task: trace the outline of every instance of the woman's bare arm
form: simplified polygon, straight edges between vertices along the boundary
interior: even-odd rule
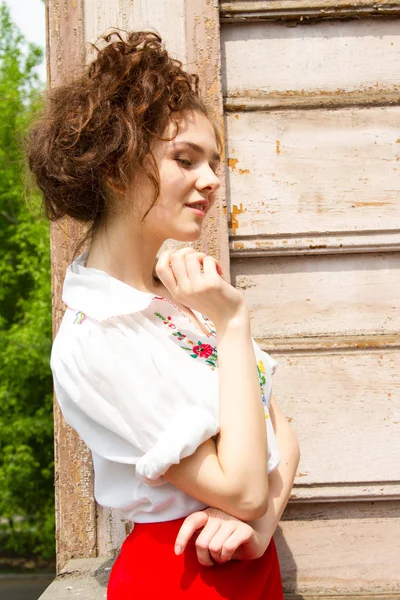
[[[259,517],[266,512],[268,499],[268,451],[265,419],[247,310],[242,317],[217,330],[217,344],[219,364],[220,398],[220,419],[221,431],[216,442],[212,440],[207,441],[191,456],[183,460],[180,464],[172,466],[164,476],[172,484],[208,505],[221,509],[240,519],[247,520]]]
[[[265,515],[258,520],[250,522],[251,526],[264,536],[266,536],[267,541],[271,539],[288,502],[293,485],[300,457],[300,452],[297,437],[291,426],[274,399],[272,397],[270,408],[270,414],[274,428],[281,457],[280,465],[268,476],[269,482],[269,496],[268,509]]]

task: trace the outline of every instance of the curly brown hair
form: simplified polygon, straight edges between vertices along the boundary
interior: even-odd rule
[[[110,208],[106,182],[110,182],[117,189],[125,192],[137,173],[146,174],[154,189],[154,200],[144,218],[157,200],[159,193],[159,173],[151,154],[151,143],[161,138],[169,122],[174,118],[178,129],[178,116],[186,111],[194,110],[208,116],[207,110],[199,95],[197,77],[182,70],[182,63],[171,58],[163,46],[159,35],[147,31],[127,33],[124,40],[119,31],[115,30],[102,37],[106,44],[100,51],[96,46],[97,56],[78,78],[57,88],[50,92],[42,115],[33,126],[28,138],[28,162],[35,179],[43,194],[46,215],[51,221],[67,216],[91,224],[92,230]]]

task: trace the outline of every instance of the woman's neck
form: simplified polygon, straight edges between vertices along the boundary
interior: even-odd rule
[[[94,233],[90,246],[87,263],[87,267],[97,268],[141,291],[152,293],[158,293],[163,290],[154,271],[157,260],[157,254],[164,240],[159,241],[145,236],[142,228],[129,223],[113,222]]]

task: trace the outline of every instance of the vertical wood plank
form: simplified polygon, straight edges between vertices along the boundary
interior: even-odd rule
[[[218,0],[185,0],[187,63],[187,67],[190,72],[199,74],[200,80],[200,91],[210,111],[212,117],[219,128],[223,139],[224,135],[223,106],[221,76],[220,24],[219,19],[219,5]],[[212,255],[221,262],[225,278],[230,282],[229,263],[229,248],[226,198],[225,167],[224,155],[219,172],[221,186],[214,206],[204,224],[202,235],[199,242],[195,244],[196,249]]]
[[[96,557],[96,512],[93,491],[92,463],[90,453],[74,431],[66,425],[56,402],[54,411],[55,439],[55,481],[56,515],[57,567],[59,571],[70,558],[89,557]],[[48,0],[47,9],[47,30],[48,80],[51,88],[61,84],[83,64],[84,53],[83,38],[83,0]],[[56,334],[64,312],[62,301],[62,287],[66,269],[72,258],[78,239],[83,233],[81,228],[70,219],[65,219],[60,223],[51,225],[51,250],[53,305],[53,333]]]

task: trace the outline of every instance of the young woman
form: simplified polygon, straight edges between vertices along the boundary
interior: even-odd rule
[[[257,346],[251,337],[249,312],[241,293],[224,280],[219,264],[211,257],[188,248],[157,254],[167,238],[189,243],[198,239],[218,189],[219,137],[196,90],[196,83],[163,48],[159,36],[141,31],[122,39],[118,33],[107,37],[95,60],[79,79],[51,92],[45,113],[30,135],[29,164],[43,193],[48,216],[53,220],[67,216],[89,224],[90,249],[68,267],[63,293],[66,312],[53,346],[51,363],[58,402],[68,423],[75,428],[92,452],[95,474],[95,497],[101,505],[122,509],[135,526],[123,545],[110,576],[107,599],[158,598],[163,594],[175,599],[283,599],[279,566],[272,535],[289,497],[299,456],[296,438],[271,394],[271,377],[277,363]]]

